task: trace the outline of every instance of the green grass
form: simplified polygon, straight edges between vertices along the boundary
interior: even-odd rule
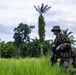
[[[48,57],[43,57],[41,58],[32,58],[18,59],[20,60],[16,59],[0,59],[0,75],[69,75],[69,73],[61,72],[60,73],[60,69],[58,63],[52,67],[50,63],[50,61]]]

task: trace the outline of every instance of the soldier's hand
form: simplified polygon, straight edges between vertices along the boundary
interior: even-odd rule
[[[60,46],[59,45],[56,49],[56,51],[59,51],[60,50]]]

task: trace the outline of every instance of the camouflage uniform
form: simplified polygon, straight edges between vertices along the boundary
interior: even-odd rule
[[[70,62],[71,56],[71,48],[70,39],[65,35],[60,34],[58,37],[57,36],[54,42],[56,47],[60,46],[60,48],[57,52],[58,54],[56,55],[59,55],[60,61],[60,66],[64,68],[67,68]]]
[[[71,54],[71,45],[70,40],[67,36],[60,33],[60,31],[61,31],[59,26],[54,26],[52,30],[50,31],[54,32],[55,31],[56,32],[57,31],[61,34],[57,36],[56,37],[54,41],[55,48],[57,48],[59,45],[60,47],[58,51],[56,51],[58,58],[60,58],[60,66],[64,68],[68,68],[69,62],[70,64]]]

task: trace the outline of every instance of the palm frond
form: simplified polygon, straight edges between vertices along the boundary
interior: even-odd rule
[[[41,5],[41,10],[43,10],[44,6],[43,2]]]
[[[43,6],[45,5],[42,3],[40,8],[38,4],[38,8],[35,6],[34,6],[37,12],[41,13],[40,14],[44,13],[52,7],[50,5],[48,8],[48,5]]]
[[[45,5],[44,10],[49,6],[47,5]]]
[[[68,32],[69,29],[64,30],[67,32]]]
[[[42,2],[41,6],[41,10],[40,8],[41,13],[44,13],[44,4]]]
[[[39,14],[41,11],[40,10],[40,6],[38,4],[38,8]]]
[[[35,5],[34,7],[36,10],[36,11],[40,13],[39,8],[38,6],[38,9]]]
[[[67,30],[62,30],[62,32],[63,34],[68,36],[74,32],[69,31],[71,32],[68,32],[69,29],[65,29]]]
[[[70,32],[69,31],[68,36],[73,33],[74,32]]]
[[[45,12],[48,11],[51,7],[51,6],[47,8],[43,11]]]

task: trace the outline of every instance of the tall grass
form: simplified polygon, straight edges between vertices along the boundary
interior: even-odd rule
[[[52,67],[51,65],[48,57],[44,57],[40,58],[32,58],[18,59],[20,60],[16,59],[0,59],[0,75],[69,75],[69,73],[60,72],[60,67],[59,69],[58,63]]]

